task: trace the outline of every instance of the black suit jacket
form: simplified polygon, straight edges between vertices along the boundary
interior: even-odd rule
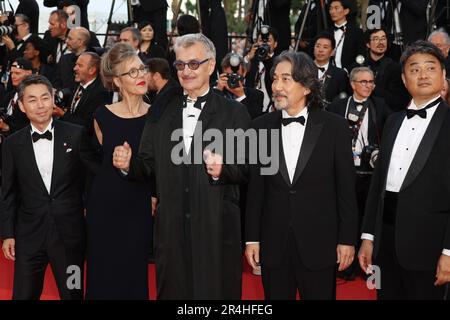
[[[84,163],[95,171],[99,168],[97,164],[98,159],[92,150],[86,136],[81,127],[54,120],[54,155],[51,187],[50,194],[47,190],[42,179],[37,166],[31,138],[31,127],[27,126],[5,140],[2,147],[3,161],[0,220],[0,235],[1,239],[16,238],[17,247],[26,252],[34,252],[40,248],[46,239],[48,229],[54,223],[66,247],[83,250],[85,240],[84,229],[84,218],[82,196],[84,185]]]
[[[154,11],[162,8],[166,8],[168,6],[166,0],[140,0],[140,2],[141,6],[144,11]]]
[[[323,90],[325,98],[328,102],[332,102],[336,98],[343,92],[349,94],[351,93],[351,89],[349,84],[349,80],[346,72],[342,69],[338,68],[330,63],[327,70],[325,74],[325,79],[323,83]]]
[[[342,68],[349,70],[354,63],[357,56],[365,54],[365,49],[363,31],[358,27],[347,21],[345,36],[343,43],[342,54],[341,58]],[[334,29],[330,28],[328,31],[334,36]]]
[[[246,87],[245,86],[244,91],[246,97],[240,102],[245,105],[249,114],[251,119],[253,119],[263,114],[263,106],[264,94],[260,90],[252,88]],[[214,89],[214,93],[215,92],[220,95],[225,96],[226,92],[220,90]]]
[[[14,91],[8,92],[0,104],[1,112],[4,116],[4,120],[8,125],[10,129],[8,132],[8,135],[13,133],[23,128],[29,124],[29,120],[26,115],[26,114],[21,111],[18,104],[13,110],[12,114],[8,116],[6,115],[7,109],[11,101],[16,93],[15,89]]]
[[[419,39],[426,40],[427,30],[427,22],[426,11],[429,0],[401,0],[402,5],[401,6],[400,14],[399,14],[403,36],[404,44],[410,44]]]
[[[443,102],[438,106],[415,155],[398,195],[397,215],[395,223],[395,248],[380,248],[380,239],[382,235],[384,199],[388,170],[395,141],[402,123],[406,116],[406,111],[398,112],[389,117],[385,125],[378,161],[372,177],[371,185],[367,201],[363,223],[362,232],[374,235],[374,250],[373,254],[375,259],[380,250],[394,250],[400,264],[404,269],[418,271],[435,270],[442,250],[450,248],[450,203],[449,199],[450,183],[450,149],[448,145],[448,138],[450,134],[450,113],[449,106]]]
[[[259,61],[255,58],[250,61],[251,65],[251,67],[246,76],[245,81],[245,86],[248,87],[252,88],[256,88],[256,83],[255,83],[258,75],[259,69]],[[275,56],[264,61],[263,62],[263,63],[265,67],[265,84],[267,92],[270,98],[271,96],[272,98],[272,79],[270,73],[271,70],[273,65],[273,60]]]
[[[53,83],[54,87],[59,90],[63,89],[67,89],[74,90],[76,87],[74,71],[75,64],[78,57],[73,53],[68,53],[63,55],[60,59],[59,63],[56,65],[55,76]]]
[[[290,182],[283,151],[281,132],[282,111],[276,111],[262,116],[253,121],[252,127],[256,129],[269,129],[268,137],[276,130],[280,130],[279,140],[276,141],[279,148],[267,141],[269,153],[279,157],[279,168],[274,175],[262,175],[260,169],[268,167],[260,164],[251,166],[247,197],[246,220],[246,241],[260,241],[260,258],[263,265],[273,268],[280,267],[287,248],[288,235],[291,229],[294,234],[301,259],[309,270],[319,270],[336,264],[336,248],[338,244],[355,245],[357,233],[357,208],[355,192],[355,172],[347,123],[344,119],[322,110],[317,109],[309,112],[304,138],[292,183]]]
[[[74,113],[70,113],[70,104],[69,109],[63,116],[61,120],[69,122],[80,125],[86,128],[88,135],[92,135],[93,131],[93,114],[96,109],[100,106],[102,106],[111,102],[110,96],[108,92],[104,87],[101,80],[99,75],[92,84],[90,84],[82,94]],[[75,90],[73,95],[69,101],[70,103],[73,101],[76,90]]]
[[[370,145],[379,145],[382,134],[383,127],[386,120],[390,113],[390,111],[385,102],[384,99],[376,97],[369,97],[370,101],[374,104],[369,106],[368,123],[369,123],[368,130],[368,139]],[[327,107],[327,111],[332,112],[346,118],[346,114],[345,114],[349,97],[342,99],[336,100]]]

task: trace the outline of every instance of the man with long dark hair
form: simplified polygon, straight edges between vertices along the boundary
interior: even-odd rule
[[[269,129],[268,137],[279,132],[281,137],[276,143],[268,144],[268,154],[279,153],[279,170],[273,175],[262,175],[263,164],[252,165],[249,181],[246,215],[246,258],[254,269],[261,263],[265,299],[295,299],[298,290],[302,299],[334,299],[336,262],[340,265],[338,270],[344,270],[352,263],[357,230],[357,208],[354,185],[355,177],[348,126],[345,120],[320,109],[320,85],[317,76],[317,68],[307,54],[284,52],[274,62],[272,87],[274,104],[277,111],[265,115],[254,120],[253,126],[256,130]],[[270,141],[258,141],[260,146]]]

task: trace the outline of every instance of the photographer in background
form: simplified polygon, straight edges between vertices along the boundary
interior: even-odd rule
[[[253,119],[263,114],[262,110],[264,95],[261,91],[253,88],[245,87],[243,83],[247,72],[249,64],[245,62],[243,57],[237,54],[232,53],[228,53],[221,62],[222,73],[220,75],[215,88],[216,93],[220,94],[231,100],[235,100],[245,105],[249,114],[252,119]]]
[[[258,36],[258,41],[254,44],[252,46],[250,50],[244,58],[245,62],[251,65],[250,69],[246,76],[245,84],[249,87],[258,89],[262,91],[264,95],[264,100],[262,112],[266,112],[270,110],[272,103],[271,99],[272,93],[270,72],[272,68],[273,62],[275,55],[275,50],[278,44],[278,31],[272,27],[265,25],[263,25]]]
[[[18,97],[17,88],[24,79],[32,74],[33,70],[31,62],[23,58],[18,58],[11,64],[11,74],[12,86],[14,87],[14,91],[7,93],[0,103],[0,129],[3,135],[9,135],[21,129],[29,124],[29,121],[26,115],[20,109],[18,105]]]
[[[377,156],[384,124],[389,114],[389,109],[382,98],[372,96],[375,86],[374,74],[370,68],[366,67],[357,67],[352,70],[350,74],[350,83],[353,90],[353,95],[347,98],[335,101],[328,106],[327,110],[342,116],[348,120],[350,132],[352,139],[352,148],[357,176],[356,183],[356,188],[359,216],[359,220],[361,223],[368,193],[373,170]],[[358,266],[357,259],[355,259],[351,267],[337,275],[346,280],[354,280],[356,273],[360,270]]]

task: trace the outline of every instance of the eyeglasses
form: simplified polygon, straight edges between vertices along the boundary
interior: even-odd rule
[[[387,40],[387,38],[385,37],[377,38],[379,37],[374,37],[370,39],[371,41],[376,42],[386,42]]]
[[[202,61],[192,60],[191,60],[187,62],[182,62],[184,61],[178,60],[174,61],[173,65],[177,71],[184,71],[186,64],[190,70],[197,70],[201,64],[202,64],[211,59],[209,58],[206,59]]]
[[[117,76],[123,76],[127,75],[131,78],[134,79],[138,77],[140,72],[144,75],[148,73],[149,71],[148,67],[147,66],[143,66],[138,69],[137,68],[133,68],[129,71],[125,73],[120,74]]]
[[[353,82],[359,83],[360,84],[364,86],[369,86],[367,85],[373,86],[375,82],[373,81],[375,80],[362,80],[358,81],[354,80]]]
[[[20,26],[25,25],[25,23],[20,23],[22,24],[15,24],[15,26],[16,28]]]

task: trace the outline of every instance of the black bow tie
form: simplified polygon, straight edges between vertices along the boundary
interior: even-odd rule
[[[428,109],[439,104],[442,100],[442,98],[440,98],[435,101],[432,102],[423,108],[419,109],[406,109],[406,115],[408,119],[410,119],[415,116],[417,115],[422,118],[425,119],[426,119],[427,115],[426,109]]]
[[[41,139],[46,139],[50,141],[52,140],[52,134],[51,132],[47,130],[45,133],[41,134],[40,134],[37,132],[36,131],[32,133],[32,141],[35,142],[36,142]]]
[[[346,26],[344,25],[339,27],[335,25],[334,27],[334,31],[341,30],[344,32],[345,32],[346,28]]]
[[[192,99],[187,96],[189,95],[184,95],[183,105],[183,109],[187,107],[187,103],[194,103],[194,108],[196,108],[200,110],[202,110],[202,103],[206,101],[209,95],[209,91],[206,95],[198,97],[197,99]]]
[[[305,125],[305,120],[304,116],[300,116],[296,118],[282,118],[282,120],[281,121],[283,126],[286,126],[290,124],[290,123],[297,122],[301,124],[301,125]]]
[[[317,66],[318,70],[319,70],[323,73],[325,73],[326,69],[323,67],[321,67]]]

